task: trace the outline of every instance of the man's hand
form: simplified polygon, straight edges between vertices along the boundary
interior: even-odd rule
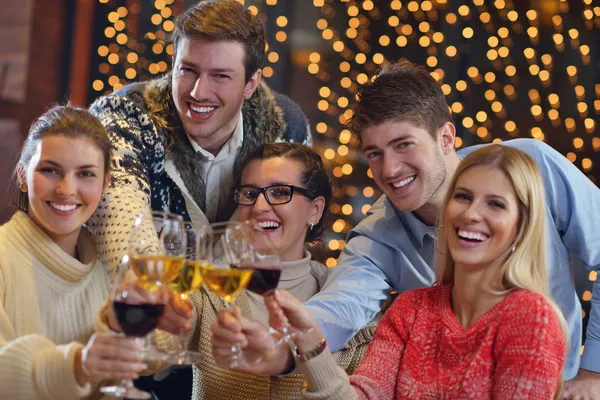
[[[582,369],[579,369],[577,376],[573,379],[565,382],[561,399],[566,400],[600,400],[600,373],[598,373]]]
[[[251,356],[259,354],[264,360],[244,367],[235,368],[236,371],[267,376],[279,374],[287,370],[292,360],[291,354],[287,346],[276,346],[276,340],[260,322],[246,319],[239,316],[239,311],[235,307],[235,315],[222,308],[217,314],[217,319],[211,326],[212,335],[211,340],[213,348],[212,352],[217,364],[223,366],[228,366],[232,353],[232,348],[235,344],[239,344],[245,352]]]
[[[192,316],[193,304],[189,299],[182,299],[179,295],[175,294],[169,290],[169,299],[164,311],[164,314],[159,323],[157,328],[175,335],[180,335],[182,332],[189,333],[192,328],[189,321]]]

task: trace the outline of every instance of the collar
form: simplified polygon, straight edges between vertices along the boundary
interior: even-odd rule
[[[401,221],[406,230],[418,243],[421,248],[423,247],[425,238],[426,236],[430,236],[433,239],[435,239],[436,226],[430,226],[424,223],[418,218],[414,212],[402,212],[397,209],[390,200],[386,197],[387,202],[388,202],[398,217]]]
[[[290,261],[280,261],[281,269],[281,273],[280,282],[289,282],[295,285],[298,280],[304,280],[311,272],[311,254],[305,249],[304,258],[298,260]],[[281,286],[289,286],[285,284]]]
[[[194,150],[195,151],[200,154],[209,161],[219,161],[224,159],[235,153],[242,145],[244,137],[243,120],[243,114],[241,110],[239,114],[239,119],[231,137],[229,139],[221,149],[216,156],[210,152],[202,148],[193,138],[186,134]]]

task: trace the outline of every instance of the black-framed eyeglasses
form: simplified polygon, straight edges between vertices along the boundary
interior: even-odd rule
[[[233,188],[234,200],[238,205],[254,205],[262,192],[267,202],[271,205],[275,205],[286,204],[292,200],[294,193],[300,194],[312,200],[316,197],[314,191],[293,185],[273,185],[262,188],[258,188],[253,186],[242,186]]]

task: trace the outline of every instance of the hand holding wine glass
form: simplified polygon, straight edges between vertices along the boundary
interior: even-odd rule
[[[121,278],[111,292],[109,298],[109,306],[111,306],[123,336],[141,339],[156,328],[164,312],[165,306],[168,300],[168,295],[164,287],[160,285],[149,285],[147,280],[143,280],[126,273],[123,273]],[[148,399],[152,397],[148,394],[135,388],[131,380],[123,380],[120,385],[106,386],[99,388],[102,393],[116,397],[125,397],[133,399]]]

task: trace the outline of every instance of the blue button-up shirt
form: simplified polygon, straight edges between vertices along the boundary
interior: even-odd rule
[[[316,317],[332,351],[338,350],[362,327],[374,317],[392,289],[400,292],[430,285],[434,282],[435,228],[425,225],[410,212],[399,212],[384,195],[373,206],[364,220],[349,232],[346,245],[336,266],[330,270],[330,275],[323,290],[306,303]],[[564,379],[572,379],[580,367],[600,373],[600,284],[594,283],[591,309],[584,352],[580,360],[582,328],[581,307],[575,291],[571,268],[572,256],[578,257],[588,269],[600,270],[600,190],[561,154],[542,142],[531,139],[517,139],[501,143],[526,152],[536,161],[544,180],[546,196],[548,267],[552,296],[564,314],[569,330],[569,347],[564,369]],[[457,152],[460,158],[481,146],[473,146]]]

